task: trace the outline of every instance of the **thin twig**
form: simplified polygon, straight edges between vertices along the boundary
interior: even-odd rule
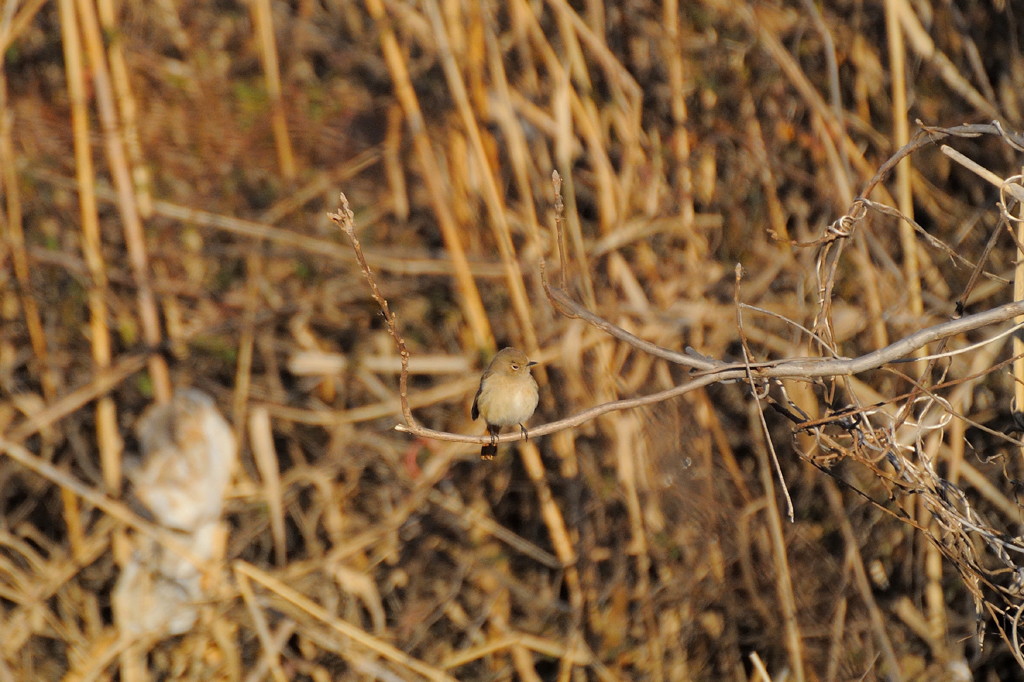
[[[390,310],[388,302],[379,289],[363,253],[358,239],[355,234],[354,215],[349,206],[346,196],[341,192],[340,197],[341,206],[338,211],[329,215],[330,219],[337,224],[350,240],[358,262],[370,288],[372,296],[380,308],[389,332],[396,344],[401,360],[401,370],[399,380],[399,394],[403,416],[410,427],[416,428],[416,421],[412,413],[408,399],[408,367],[410,355],[403,338],[398,330],[395,316]]]
[[[793,503],[770,434],[761,403],[762,398],[756,385],[751,368],[749,346],[743,326],[742,308],[739,303],[740,299],[740,286],[742,279],[742,268],[738,263],[735,268],[734,289],[734,302],[736,310],[737,331],[739,335],[744,358],[743,362],[750,391],[755,401],[763,434],[767,443],[776,475],[778,478],[787,502],[787,515],[791,523],[795,520]],[[774,500],[768,504],[774,509]],[[766,385],[765,391],[767,395],[768,388]]]
[[[556,169],[552,173],[552,181],[554,197],[555,226],[560,265],[560,271],[559,276],[560,286],[563,290],[567,289],[567,260],[564,231],[564,203],[562,197],[562,179]]]

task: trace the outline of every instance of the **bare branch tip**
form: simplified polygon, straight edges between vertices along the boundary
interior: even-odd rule
[[[351,209],[345,194],[342,191],[339,195],[340,209],[332,213],[328,213],[328,217],[334,222],[343,230],[350,235],[354,235],[354,214]]]

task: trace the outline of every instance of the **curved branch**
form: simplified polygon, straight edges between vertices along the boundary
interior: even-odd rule
[[[886,364],[909,358],[915,350],[936,341],[1005,321],[1024,313],[1024,301],[1016,301],[979,313],[936,325],[916,332],[883,348],[855,358],[799,358],[749,364],[749,371],[756,378],[801,379],[820,377],[851,375],[880,368]],[[713,368],[694,375],[691,381],[663,391],[639,397],[614,401],[598,405],[566,418],[531,428],[529,433],[534,436],[546,435],[577,426],[610,412],[629,409],[657,403],[679,396],[708,385],[746,379],[748,368],[746,364],[711,361]],[[416,425],[398,424],[396,430],[436,440],[481,444],[492,442],[489,437],[464,435],[435,430]],[[602,324],[596,326],[623,340],[628,333],[595,315],[589,314]],[[499,436],[494,442],[512,442],[523,439],[518,432]],[[694,361],[692,356],[674,353],[688,364]],[[662,348],[658,358],[673,353]],[[643,342],[635,347],[645,350],[648,342]]]
[[[643,339],[602,318],[575,301],[562,290],[543,280],[542,285],[553,307],[564,315],[584,320],[596,328],[624,342],[645,353],[694,369],[704,371],[712,371],[726,367],[727,363],[691,352],[679,352],[659,346]]]

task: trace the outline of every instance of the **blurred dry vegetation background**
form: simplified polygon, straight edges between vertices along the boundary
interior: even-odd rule
[[[495,462],[480,462],[475,445],[426,440],[399,433],[398,355],[347,241],[328,217],[343,190],[355,212],[356,232],[412,354],[409,399],[424,426],[467,435],[484,432],[467,414],[481,369],[498,346],[517,345],[536,360],[542,399],[532,426],[685,383],[689,373],[552,308],[540,283],[540,261],[582,306],[652,343],[726,360],[757,360],[829,354],[800,327],[825,329],[839,354],[855,357],[954,316],[957,300],[972,314],[1014,300],[1015,240],[996,206],[1000,190],[925,143],[869,196],[915,219],[918,226],[874,210],[836,253],[831,309],[821,307],[822,247],[818,240],[918,126],[998,121],[1009,131],[1023,126],[1022,5],[1004,0],[765,1],[433,0],[186,2],[127,0],[6,0],[2,9],[0,317],[0,679],[930,680],[1021,679],[1014,648],[1023,462],[1015,424],[1009,335],[954,357],[888,366],[845,381],[783,382],[790,400],[837,433],[795,428],[741,382],[710,386],[643,409],[612,412],[570,430],[502,447]],[[116,614],[111,595],[134,551],[174,545],[129,479],[143,439],[133,429],[146,408],[189,386],[208,394],[234,428],[239,462],[224,504],[225,541],[203,571],[196,620],[183,634],[131,631]],[[944,140],[1001,178],[1019,172],[1022,154],[997,135]],[[903,445],[864,449],[885,440],[856,419],[855,405],[922,423],[926,398],[935,421]],[[565,266],[558,257],[551,172],[565,180]],[[947,340],[963,349],[1007,329],[1007,322]],[[912,466],[932,477],[908,484]]]

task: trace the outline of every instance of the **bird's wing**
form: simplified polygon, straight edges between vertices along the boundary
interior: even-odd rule
[[[478,400],[480,396],[482,388],[482,381],[481,385],[475,395],[474,398],[471,409],[471,416],[474,421],[479,418]]]

